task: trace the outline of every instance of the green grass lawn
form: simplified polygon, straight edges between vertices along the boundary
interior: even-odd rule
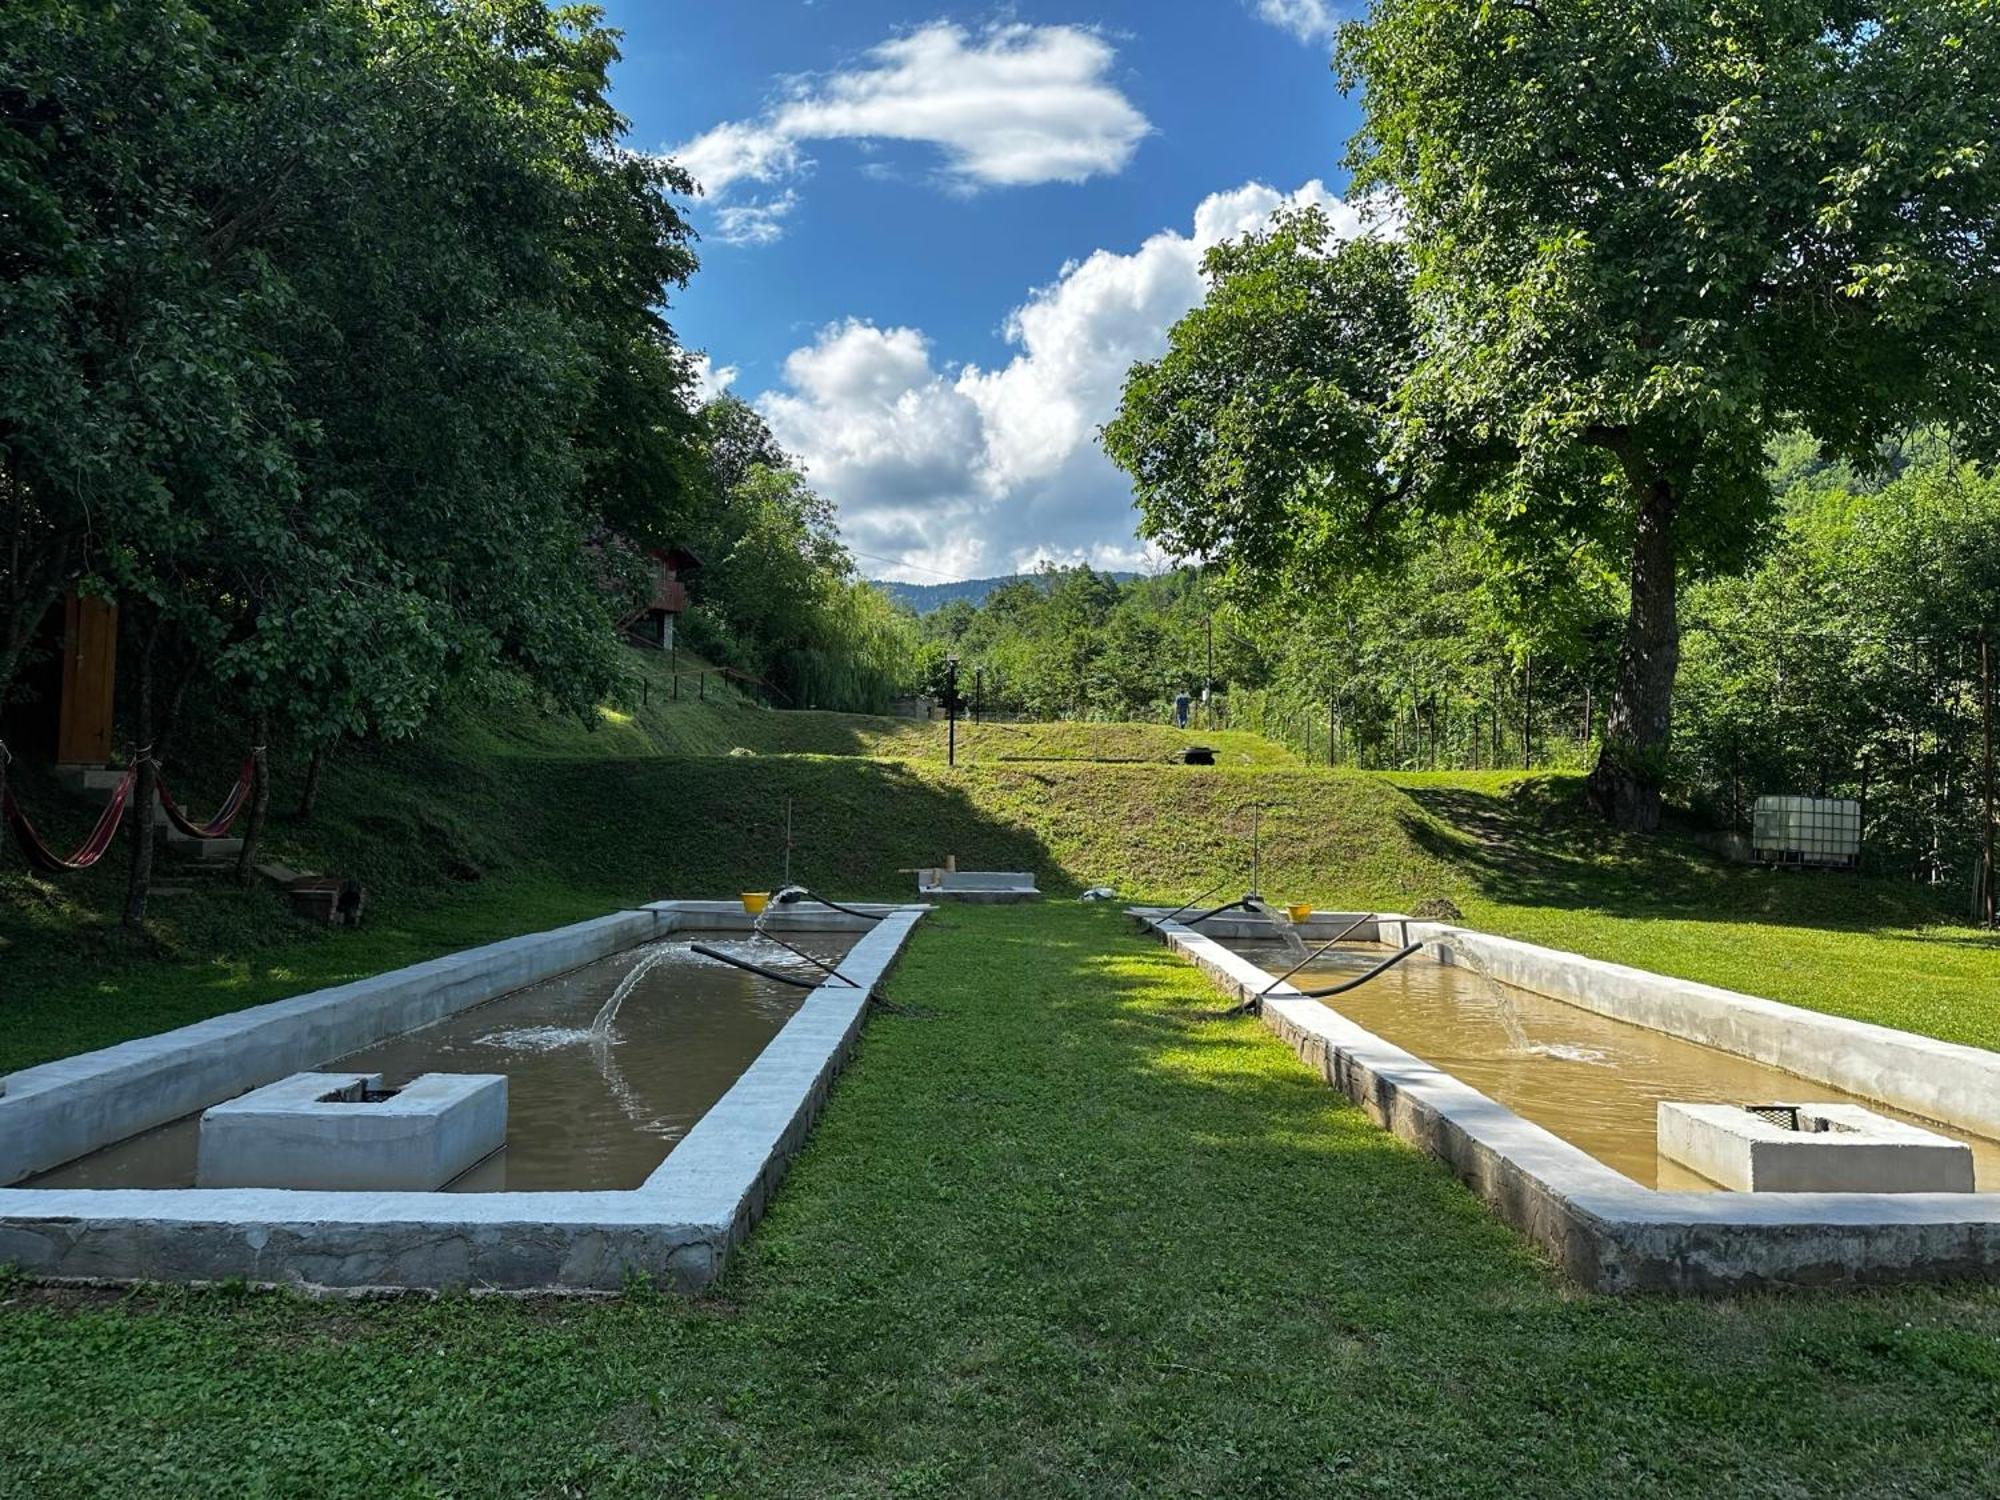
[[[1198,977],[1106,910],[1055,905],[941,912],[921,927],[888,990],[929,1015],[878,1015],[770,1213],[714,1294],[701,1300],[308,1302],[270,1294],[95,1295],[0,1287],[0,1493],[22,1495],[889,1495],[1984,1496],[2000,1490],[2000,1292],[1976,1289],[1677,1301],[1580,1296],[1433,1164],[1367,1123],[1254,1024],[1198,1019],[1216,998]]]

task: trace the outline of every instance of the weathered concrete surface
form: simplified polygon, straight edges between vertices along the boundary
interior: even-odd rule
[[[1972,1278],[2000,1281],[2000,1193],[1679,1193],[1648,1190],[1437,1068],[1300,994],[1208,937],[1167,921],[1154,929],[1231,997],[1241,1000],[1263,992],[1262,1019],[1314,1070],[1387,1129],[1436,1157],[1508,1222],[1541,1246],[1579,1284],[1605,1292],[1700,1292],[1769,1285],[1853,1285]]]
[[[137,1280],[204,1283],[233,1279],[262,1284],[350,1290],[397,1289],[618,1290],[635,1276],[691,1292],[709,1279],[684,1277],[678,1257],[692,1245],[704,1256],[715,1227],[673,1221],[669,1204],[643,1202],[638,1193],[369,1194],[246,1189],[169,1191],[0,1189],[0,1261],[48,1279],[123,1282]]]
[[[1307,920],[1292,924],[1292,929],[1306,944],[1324,943],[1346,933],[1348,941],[1359,943],[1384,941],[1376,913],[1316,911]],[[1223,897],[1217,897],[1199,904],[1193,912],[1183,912],[1175,919],[1182,926],[1221,940],[1267,939],[1278,935],[1280,928],[1271,918],[1235,910],[1208,918],[1197,925],[1186,920]],[[1173,907],[1129,907],[1127,913],[1147,928],[1174,915]]]
[[[1465,964],[1500,981],[1602,1014],[1754,1060],[1924,1118],[2000,1140],[2000,1054],[1808,1010],[1761,998],[1447,925],[1398,919],[1383,921],[1385,940],[1397,945],[1420,940],[1439,962]]]
[[[382,1089],[382,1074],[301,1073],[210,1108],[201,1116],[195,1182],[202,1188],[270,1187],[315,1190],[431,1191],[442,1187],[506,1143],[508,1079],[503,1075],[429,1073],[421,1075],[386,1099],[368,1100],[365,1095]]]
[[[911,907],[885,917],[849,951],[838,967],[851,986],[832,980],[818,987],[775,1039],[644,1183],[638,1192],[672,1203],[678,1216],[719,1227],[710,1244],[712,1276],[759,1217],[826,1100],[834,1078],[860,1034],[871,989],[886,976],[927,907]]]
[[[1854,1105],[1801,1103],[1795,1106],[1804,1129],[1787,1129],[1739,1106],[1661,1101],[1656,1111],[1659,1153],[1730,1189],[1743,1192],[1973,1192],[1975,1163],[1968,1145]]]
[[[925,899],[977,904],[1008,904],[1041,900],[1041,895],[1032,872],[991,872],[921,869],[917,878],[918,894]]]
[[[104,1190],[0,1188],[0,1262],[48,1280],[247,1282],[349,1290],[390,1289],[619,1290],[636,1277],[689,1293],[707,1285],[755,1221],[818,1110],[862,1023],[868,987],[885,973],[926,907],[860,908],[888,913],[841,963],[861,988],[831,980],[820,986],[739,1081],[640,1189],[631,1192],[458,1194],[329,1192],[262,1189]],[[654,918],[633,942],[683,924],[697,930],[748,931],[750,922],[735,902],[660,903],[640,915]],[[787,930],[868,927],[867,921],[822,910],[826,920],[785,922]]]
[[[663,904],[494,943],[345,984],[205,1020],[182,1028],[13,1073],[0,1094],[0,1184],[12,1183],[112,1142],[452,1014],[486,1000],[603,958],[673,929],[679,916]]]

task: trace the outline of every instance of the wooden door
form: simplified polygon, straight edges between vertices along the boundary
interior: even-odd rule
[[[102,766],[111,758],[117,642],[117,607],[107,601],[71,593],[65,602],[62,694],[58,733],[57,763]]]

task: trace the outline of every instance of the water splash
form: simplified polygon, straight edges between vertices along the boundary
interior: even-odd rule
[[[685,946],[661,942],[641,948],[639,958],[614,989],[594,1018],[587,1035],[594,1046],[608,1045],[610,1028],[626,998],[652,969],[671,959],[677,950],[684,955],[688,951]]]
[[[504,1050],[528,1052],[546,1052],[590,1041],[592,1033],[586,1029],[547,1025],[518,1028],[493,1032],[474,1038],[475,1045],[492,1047]]]
[[[1285,950],[1286,958],[1293,963],[1304,962],[1309,955],[1309,951],[1291,919],[1288,912],[1258,900],[1250,909],[1267,918],[1272,925],[1276,939]]]
[[[1609,1054],[1603,1050],[1574,1044],[1558,1043],[1529,1044],[1525,1051],[1531,1054],[1543,1056],[1554,1060],[1596,1066],[1616,1066]]]

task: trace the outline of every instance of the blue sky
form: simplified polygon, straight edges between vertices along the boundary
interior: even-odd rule
[[[1356,116],[1328,72],[1329,0],[1079,0],[989,8],[868,0],[740,0],[720,5],[611,0],[609,20],[627,33],[614,98],[633,123],[632,146],[677,155],[706,185],[691,214],[702,234],[702,269],[672,311],[683,342],[707,353],[714,380],[755,404],[840,510],[843,530],[869,574],[917,580],[1009,571],[1043,558],[1140,565],[1128,490],[1094,443],[1129,360],[1158,353],[1169,325],[1197,298],[1200,248],[1258,224],[1284,197],[1309,196],[1345,219],[1338,162]]]

